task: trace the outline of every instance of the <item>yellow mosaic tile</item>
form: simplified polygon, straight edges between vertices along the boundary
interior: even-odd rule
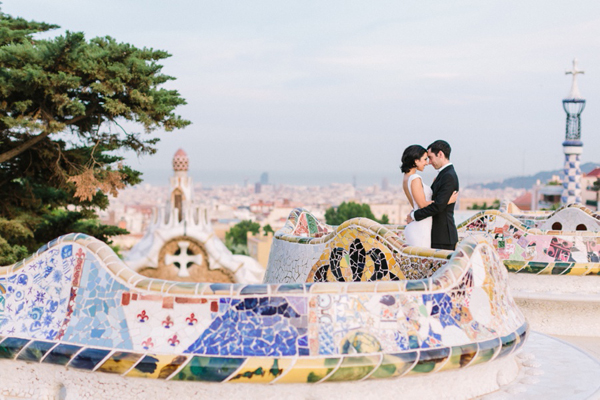
[[[173,373],[187,360],[187,356],[159,355],[155,355],[153,354],[144,356],[125,376],[132,377],[137,377],[157,379],[165,379]]]
[[[315,283],[311,285],[309,290],[311,294],[330,294],[341,293],[343,289],[342,283],[327,282],[328,283]]]
[[[282,358],[260,357],[250,357],[246,361],[238,371],[229,378],[228,382],[237,383],[269,383],[282,376],[291,368],[295,360],[294,358]]]
[[[337,366],[340,360],[339,358],[299,358],[287,373],[277,380],[277,383],[300,383],[307,382],[312,383],[320,381],[331,373]]]
[[[135,283],[135,287],[139,289],[146,290],[148,290],[154,280],[152,279],[145,278],[140,280]]]
[[[144,356],[141,354],[122,352],[117,351],[106,360],[97,370],[98,371],[112,373],[121,375],[127,372],[135,364]]]
[[[196,291],[196,285],[198,285],[194,282],[180,282],[170,286],[167,290],[166,293],[171,294],[194,295]]]

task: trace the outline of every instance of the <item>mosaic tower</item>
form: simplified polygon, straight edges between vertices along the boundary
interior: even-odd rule
[[[565,157],[563,188],[561,199],[561,204],[582,203],[581,188],[581,179],[582,175],[580,167],[580,157],[582,153],[583,144],[580,139],[581,135],[580,116],[585,107],[586,101],[582,97],[579,91],[577,83],[577,75],[585,72],[577,69],[577,59],[573,59],[573,69],[565,72],[572,75],[572,85],[569,95],[562,101],[564,110],[567,113],[565,141],[563,143],[563,149]]]

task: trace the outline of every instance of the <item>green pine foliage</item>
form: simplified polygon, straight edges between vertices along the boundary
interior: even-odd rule
[[[55,237],[74,231],[90,234],[110,244],[110,237],[127,231],[98,223],[95,210],[108,207],[108,194],[116,195],[121,188],[141,182],[140,173],[123,164],[122,151],[133,151],[140,155],[156,153],[156,130],[169,132],[191,124],[174,113],[177,107],[186,104],[177,91],[160,87],[174,78],[162,73],[161,61],[171,55],[163,51],[136,47],[107,36],[88,39],[80,32],[70,32],[47,39],[37,39],[37,34],[59,28],[55,25],[13,17],[0,12],[0,266],[15,262]],[[139,132],[127,131],[121,127],[124,121],[139,128]]]
[[[337,226],[350,219],[360,217],[367,218],[383,224],[388,224],[389,220],[388,216],[384,214],[380,220],[376,219],[368,204],[360,204],[353,202],[342,202],[337,208],[331,207],[326,210],[325,215],[326,224]]]

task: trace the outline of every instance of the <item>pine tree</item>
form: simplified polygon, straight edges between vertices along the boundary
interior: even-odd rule
[[[153,133],[158,129],[168,132],[191,124],[174,113],[176,107],[186,104],[177,91],[161,88],[163,84],[175,78],[162,74],[160,61],[170,56],[167,52],[120,43],[111,37],[99,37],[87,40],[81,32],[70,32],[48,39],[37,39],[37,34],[59,28],[55,25],[12,17],[0,11],[0,265],[12,262],[57,236],[73,231],[83,231],[108,242],[110,236],[127,232],[121,229],[98,224],[95,210],[108,207],[108,194],[116,195],[121,188],[141,182],[140,173],[123,164],[123,157],[114,152],[118,150],[132,150],[139,155],[155,153],[158,139]],[[142,129],[138,132],[128,131],[122,128],[123,120]]]

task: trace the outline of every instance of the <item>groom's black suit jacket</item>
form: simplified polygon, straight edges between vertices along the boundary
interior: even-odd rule
[[[459,182],[455,171],[453,165],[449,165],[439,172],[431,187],[433,192],[432,198],[433,203],[425,207],[414,212],[414,218],[417,222],[428,217],[432,217],[432,223],[431,242],[432,248],[447,249],[454,249],[458,239],[457,231],[454,220],[454,209],[455,203],[447,204],[453,192],[459,190]]]

